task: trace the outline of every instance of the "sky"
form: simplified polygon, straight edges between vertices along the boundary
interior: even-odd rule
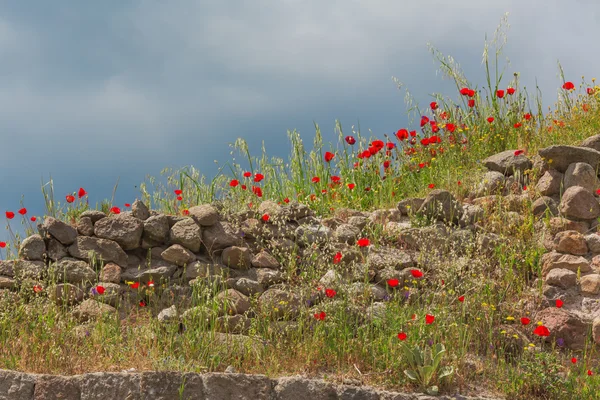
[[[600,60],[596,42],[600,34],[600,4],[594,0],[430,0],[426,1],[392,0],[203,0],[144,1],[124,0],[81,1],[0,1],[0,222],[6,226],[5,211],[17,212],[22,203],[39,220],[46,212],[41,186],[52,176],[56,199],[64,203],[65,196],[84,186],[92,205],[111,198],[114,185],[119,182],[114,204],[120,207],[140,196],[137,186],[149,175],[165,182],[159,173],[165,168],[193,166],[209,179],[231,158],[229,145],[241,136],[249,143],[251,153],[258,156],[263,140],[269,155],[287,158],[289,150],[287,131],[297,129],[306,143],[312,143],[317,122],[326,142],[337,140],[334,130],[336,118],[347,133],[360,124],[362,134],[381,136],[409,126],[404,96],[391,77],[400,79],[423,109],[428,105],[434,92],[457,98],[455,85],[442,77],[427,46],[429,42],[443,53],[454,57],[474,86],[484,84],[485,70],[481,63],[485,36],[490,40],[503,15],[508,12],[508,39],[500,59],[502,65],[509,58],[506,76],[519,71],[522,84],[531,89],[538,83],[546,106],[552,106],[562,82],[558,74],[557,60],[562,64],[566,79],[577,83],[595,76]],[[25,232],[18,218],[9,221],[12,232]],[[0,241],[11,239],[7,229],[0,229]]]

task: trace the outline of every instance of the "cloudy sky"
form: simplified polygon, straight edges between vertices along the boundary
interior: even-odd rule
[[[404,96],[391,79],[393,75],[402,81],[423,107],[429,103],[432,91],[454,96],[454,86],[435,72],[438,68],[428,50],[427,42],[455,58],[474,85],[483,86],[485,74],[480,62],[486,33],[490,39],[504,14],[509,11],[508,42],[503,53],[511,60],[506,76],[519,72],[526,87],[541,86],[546,106],[553,105],[559,85],[557,59],[563,65],[567,79],[579,83],[583,74],[589,79],[597,73],[600,57],[596,50],[600,29],[600,4],[594,0],[430,0],[426,1],[392,0],[196,0],[0,1],[0,216],[5,226],[4,211],[18,211],[22,195],[29,213],[42,218],[45,208],[40,185],[52,174],[57,201],[81,187],[87,189],[92,206],[111,196],[114,184],[120,179],[115,205],[133,201],[139,194],[136,188],[149,174],[158,178],[163,167],[177,169],[191,164],[210,179],[217,169],[213,160],[228,161],[231,141],[244,136],[256,155],[264,139],[269,154],[288,157],[287,129],[298,129],[307,143],[313,142],[313,120],[320,125],[326,140],[333,140],[335,120],[340,119],[345,132],[360,122],[361,131],[381,135],[408,126]],[[12,231],[23,232],[16,217],[11,223]],[[0,241],[10,238],[6,230],[1,229]]]

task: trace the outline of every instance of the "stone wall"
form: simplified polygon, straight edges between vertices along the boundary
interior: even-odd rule
[[[169,372],[144,372],[140,373],[128,372],[114,373],[102,372],[71,376],[64,376],[29,374],[12,371],[0,370],[0,400],[103,400],[107,399],[122,400],[262,400],[431,400],[485,400],[481,397],[476,398],[458,395],[430,397],[425,395],[390,392],[349,385],[334,385],[321,380],[306,379],[298,376],[271,379],[263,375],[251,375],[232,373],[210,373],[204,374]]]

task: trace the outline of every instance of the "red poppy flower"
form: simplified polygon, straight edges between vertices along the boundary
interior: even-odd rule
[[[467,94],[469,97],[473,97],[475,95],[475,91],[471,89],[470,88]]]
[[[438,108],[438,104],[436,102],[432,102],[431,101],[430,106],[432,110],[436,110]]]
[[[412,314],[411,319],[414,320],[416,319],[416,314]]]
[[[444,120],[446,120],[448,117],[448,113],[444,111],[445,112],[441,112],[440,114],[440,118]]]
[[[522,124],[518,122],[514,124],[514,128],[519,128],[523,125]]]
[[[514,153],[515,156],[520,156],[518,155],[524,154],[524,150],[516,150]]]
[[[394,278],[387,280],[387,284],[391,287],[395,287],[399,285],[399,280]]]
[[[475,106],[475,101],[474,99],[470,99],[468,102],[468,107],[472,108],[473,107]]]
[[[184,200],[183,199],[182,196],[177,196],[177,200],[180,201]]]
[[[420,126],[422,127],[428,123],[429,123],[429,118],[426,116],[422,116],[421,119]]]
[[[350,190],[353,190],[355,188],[355,184],[353,183],[348,183],[347,186]]]
[[[562,300],[558,299],[557,299],[555,303],[557,308],[561,308],[564,304],[564,302]]]
[[[323,321],[326,317],[326,313],[323,311],[319,313],[315,313],[314,316],[315,319]]]
[[[496,94],[498,98],[503,98],[504,96],[504,90],[497,90]]]
[[[145,307],[147,305],[145,301],[143,300],[142,299],[139,303],[140,308],[141,307]]]
[[[230,187],[237,187],[239,185],[239,181],[235,179],[232,179],[229,184]]]
[[[577,361],[577,360],[574,356],[571,360],[571,361],[574,365]]]
[[[13,219],[15,215],[14,212],[7,211],[5,214],[6,214],[6,218],[11,219]]]
[[[460,91],[461,95],[468,95],[470,90],[471,89],[464,87],[466,88],[462,88]]]
[[[345,140],[349,145],[354,145],[356,142],[355,138],[351,136],[347,136],[346,135]]]
[[[461,180],[457,181],[457,185],[461,186],[459,185],[461,185],[461,181],[459,181]]]
[[[6,246],[6,242],[0,242],[0,248],[5,248]]]
[[[511,87],[507,88],[506,90],[509,95],[513,95],[515,93],[515,89]]]
[[[260,187],[253,186],[252,189],[253,193],[258,197],[262,197],[262,191]]]
[[[459,297],[458,298],[459,302],[462,302],[460,303],[464,302],[465,296],[463,295]]]
[[[250,177],[251,177],[252,173],[250,172],[245,172],[244,171],[243,176],[247,178]]]
[[[439,132],[439,128],[436,124],[432,124],[431,127],[433,133],[435,133]]]
[[[182,214],[185,215],[189,215],[189,211],[188,209],[184,209],[183,211],[182,209]]]
[[[97,293],[101,295],[104,294],[105,290],[105,288],[103,286],[99,285],[95,288],[97,292]]]
[[[42,286],[38,285],[34,285],[33,288],[33,289],[35,293],[39,293],[43,290]]]
[[[270,217],[269,216],[268,214],[264,214],[262,217],[262,220],[266,222],[268,221]]]
[[[550,335],[550,332],[548,328],[542,325],[539,325],[534,329],[533,334],[534,334],[541,337],[546,337]]]
[[[80,198],[86,195],[87,195],[87,193],[83,188],[79,188],[78,194],[78,198]]]
[[[264,179],[264,175],[263,175],[259,173],[255,174],[254,178],[254,182],[259,182],[263,180]]]
[[[453,124],[449,123],[450,124],[447,124],[445,129],[450,132],[454,132],[456,128],[457,127]]]
[[[326,152],[324,156],[324,158],[326,162],[330,162],[335,156],[335,154],[330,152]]]
[[[563,89],[567,90],[571,90],[574,89],[574,84],[572,82],[568,81],[569,82],[565,82],[563,86]]]
[[[155,285],[153,280],[149,280],[146,285],[149,287],[154,287],[154,285]]]
[[[389,150],[391,150],[395,148],[396,146],[396,144],[392,142],[387,142],[386,144],[386,148]],[[386,151],[386,155],[388,155],[388,156],[392,153],[388,154],[388,151]]]
[[[117,207],[115,206],[111,208],[110,211],[111,212],[115,214],[120,214],[120,209]]]
[[[341,252],[337,252],[334,257],[333,262],[335,264],[336,264],[340,263],[342,258],[342,254]]]
[[[124,205],[125,207],[129,207],[132,205],[129,203],[125,203]]]
[[[27,212],[26,208],[20,208],[22,209],[18,210],[18,213],[22,215],[25,215]]]
[[[36,217],[34,216],[32,216],[31,219],[32,222],[35,222],[36,221]]]
[[[532,116],[531,115],[530,113],[525,113],[527,114],[524,114],[523,118],[526,120],[530,120]]]
[[[370,240],[366,238],[362,238],[357,241],[357,245],[360,247],[366,247],[370,245]]]
[[[182,190],[178,189],[176,190],[174,190],[174,192],[176,195],[180,195],[182,194]]]
[[[332,182],[337,183],[341,181],[339,180],[341,180],[339,176],[331,176],[331,178],[330,178]]]
[[[433,323],[435,319],[436,318],[432,315],[428,314],[426,314],[426,324],[428,325]]]
[[[287,204],[288,203],[290,202],[289,198],[286,197],[283,201]]]
[[[66,201],[69,203],[71,203],[75,201],[75,197],[71,195],[67,195],[66,197]]]
[[[333,289],[327,289],[326,288],[325,293],[328,298],[332,298],[336,295],[336,291]]]
[[[494,121],[494,117],[488,117],[487,120],[489,124],[490,122],[490,124]]]
[[[587,375],[590,376],[594,375],[593,374],[593,372],[592,371],[588,369],[587,371]]]
[[[594,89],[592,88],[587,88],[587,94],[589,95],[593,95],[594,93]]]
[[[525,317],[522,317],[520,320],[522,324],[523,325],[527,325],[531,322],[529,318]]]
[[[418,278],[422,277],[423,275],[423,274],[420,270],[416,269],[411,269],[410,271],[413,277]]]
[[[383,167],[386,169],[390,167],[390,162],[391,161],[387,160],[385,162],[384,160]]]
[[[407,334],[403,332],[399,332],[397,336],[399,340],[403,341],[407,339]]]
[[[247,188],[248,187],[244,184],[241,185],[242,190],[246,190]]]
[[[137,289],[139,286],[140,285],[139,282],[135,282],[131,284],[130,283],[130,287],[133,289]]]
[[[397,138],[402,141],[408,139],[409,135],[409,134],[408,130],[403,128],[403,129],[398,130],[396,133]]]
[[[316,183],[320,182],[320,178],[316,176],[312,178],[312,182],[315,183]]]
[[[435,185],[435,184],[432,183],[428,185],[429,189],[434,189]]]

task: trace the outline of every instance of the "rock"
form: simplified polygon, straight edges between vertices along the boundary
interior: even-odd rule
[[[161,254],[161,258],[166,261],[175,264],[179,266],[183,266],[188,265],[195,261],[196,261],[196,256],[189,250],[182,246],[178,244],[174,244],[166,249]]]
[[[90,217],[80,217],[77,223],[77,232],[81,235],[88,236],[92,236],[94,233],[94,226],[92,221]]]
[[[294,377],[287,377],[279,378],[274,390],[278,398],[276,399],[287,400],[313,399],[316,400],[333,400],[338,399],[336,388],[332,384],[319,380],[309,380],[299,376]]]
[[[85,322],[91,320],[99,318],[103,315],[108,314],[114,314],[118,311],[113,307],[111,306],[92,299],[87,299],[77,306],[72,312],[73,316],[81,322]]]
[[[69,283],[59,284],[52,287],[48,288],[49,299],[59,306],[68,305],[72,305],[83,301],[84,295],[83,291],[79,288]]]
[[[215,207],[209,204],[204,204],[189,208],[189,215],[198,225],[205,226],[211,226],[215,224],[219,221],[219,213]]]
[[[48,240],[47,255],[51,260],[56,261],[68,255],[67,248],[60,243],[60,242],[53,238]]]
[[[0,370],[0,395],[3,400],[29,400],[33,399],[34,392],[37,376],[30,374],[7,370]]]
[[[107,263],[102,267],[99,278],[101,282],[106,282],[119,283],[121,280],[121,276],[122,268],[118,265],[114,263]]]
[[[221,256],[223,264],[231,268],[244,270],[250,268],[251,266],[252,255],[249,249],[245,247],[232,246],[224,249]]]
[[[222,222],[218,222],[213,225],[202,229],[202,242],[211,255],[216,251],[224,249],[231,246],[239,246],[243,245],[243,239],[241,235],[241,231],[234,230],[229,224]]]
[[[46,218],[42,226],[45,231],[52,237],[59,241],[62,245],[70,245],[76,241],[77,235],[77,230],[73,227],[63,222],[52,217],[46,217]]]
[[[282,272],[268,269],[259,268],[256,272],[257,276],[257,281],[260,285],[264,287],[268,287],[275,284],[282,283],[284,279]]]
[[[596,318],[593,320],[592,327],[592,335],[594,343],[599,344],[600,344],[600,318]]]
[[[28,279],[38,280],[42,278],[47,270],[47,267],[45,263],[41,261],[37,261],[15,260],[13,267],[14,277],[19,280]]]
[[[187,266],[185,272],[184,276],[187,281],[198,278],[205,278],[211,276],[229,276],[229,268],[224,265],[218,263],[214,263],[209,260],[202,260],[196,262],[191,265]]]
[[[474,197],[479,197],[501,193],[503,193],[506,185],[505,183],[506,179],[505,175],[503,173],[496,171],[489,171],[484,174],[481,182],[477,186],[477,187],[474,193]]]
[[[563,231],[556,234],[554,240],[554,248],[557,252],[570,254],[577,255],[584,255],[588,253],[588,247],[584,236],[580,233],[571,229],[570,231]]]
[[[40,235],[36,234],[24,239],[21,243],[18,254],[19,258],[32,261],[42,261],[43,257],[46,252],[46,246],[44,241]]]
[[[61,283],[87,284],[96,282],[97,278],[96,273],[93,269],[89,267],[87,262],[71,258],[64,258],[50,265],[49,271],[51,278]]]
[[[249,332],[251,325],[251,319],[244,315],[236,314],[238,315],[227,315],[216,318],[214,328],[216,332],[236,334],[245,334]]]
[[[550,167],[555,169],[562,173],[566,172],[569,165],[578,162],[588,163],[592,168],[597,169],[600,161],[600,152],[590,148],[573,146],[559,145],[554,145],[543,149],[539,150],[539,155],[547,161]]]
[[[387,268],[400,270],[415,266],[416,264],[409,252],[393,248],[380,247],[380,248],[369,252],[367,256],[367,264],[372,268],[377,270]]]
[[[559,214],[558,210],[558,206],[556,202],[553,198],[546,196],[542,196],[533,202],[532,207],[532,211],[534,215],[539,216],[546,213],[547,210],[551,216],[556,216]]]
[[[225,374],[213,373],[203,374],[206,399],[245,399],[268,400],[275,398],[272,387],[273,383],[269,378],[263,375]],[[229,337],[226,343],[232,342],[237,344],[241,342],[236,338],[243,335],[228,335],[220,334]]]
[[[545,342],[554,341],[560,338],[563,339],[566,347],[572,350],[581,350],[584,348],[588,332],[589,326],[580,318],[570,314],[566,310],[553,307],[549,307],[537,313],[535,320],[540,321],[550,330],[550,336],[545,338]]]
[[[314,243],[322,244],[328,241],[332,236],[331,229],[321,225],[316,226],[310,225],[301,225],[296,229],[295,234],[295,238],[298,243],[302,245],[308,245]]]
[[[127,267],[127,255],[121,247],[115,242],[107,239],[103,239],[92,237],[78,236],[74,242],[68,248],[68,253],[73,257],[90,262],[90,251],[96,259],[104,261],[106,263],[113,262],[122,267]]]
[[[202,232],[200,227],[192,218],[187,218],[175,223],[169,231],[169,244],[178,244],[183,246],[195,253],[200,251]]]
[[[490,170],[499,172],[507,176],[512,176],[516,170],[522,174],[526,170],[532,168],[532,161],[524,154],[515,155],[515,150],[507,150],[491,156],[483,160],[484,166]]]
[[[251,296],[255,294],[262,293],[264,290],[263,286],[259,282],[252,280],[248,278],[243,277],[235,280],[234,288],[243,294],[247,296]]]
[[[449,191],[441,190],[433,190],[428,195],[418,211],[418,212],[423,214],[430,218],[449,223],[452,222],[456,223],[460,220],[463,210],[460,204]]]
[[[270,268],[275,269],[280,268],[280,263],[271,255],[265,251],[261,251],[261,252],[257,254],[253,257],[251,261],[251,265],[256,268]]]
[[[589,220],[597,218],[600,214],[600,205],[594,195],[584,188],[578,186],[574,186],[569,188],[564,192],[560,203],[559,210],[565,217],[577,220]]]
[[[169,232],[169,224],[167,216],[160,214],[161,215],[152,216],[143,221],[144,227],[142,238],[147,241],[158,243],[163,243],[167,239]]]
[[[357,227],[353,225],[348,223],[349,224],[342,224],[337,227],[333,235],[335,239],[339,242],[343,243],[352,244],[356,242],[362,231]]]
[[[177,372],[160,371],[160,372],[149,371],[140,373],[141,376],[139,389],[140,391],[139,399],[167,400],[176,399],[205,399],[202,376],[197,374],[189,373],[184,374]]]
[[[583,140],[579,146],[582,147],[590,148],[595,150],[600,151],[600,135],[596,135],[592,136],[587,138],[588,139]]]
[[[91,400],[101,398],[99,397],[114,399],[141,400],[140,393],[140,386],[141,374],[101,372],[87,373],[78,377],[81,393],[81,399]]]
[[[301,303],[300,299],[296,294],[279,289],[270,288],[261,295],[258,302],[259,308],[264,314],[270,315],[274,318],[277,319],[281,318],[292,319],[298,316],[300,312]]]
[[[348,224],[349,224],[357,228],[362,231],[369,223],[370,222],[368,218],[363,216],[353,216],[348,219]],[[416,211],[418,209],[415,209],[415,213]]]
[[[600,253],[600,236],[597,232],[593,234],[589,234],[585,236],[586,243],[591,253],[597,254]]]
[[[178,319],[178,315],[177,310],[175,305],[172,305],[171,307],[164,309],[158,314],[157,319],[161,322],[172,322],[177,320]]]
[[[16,283],[14,279],[9,277],[1,276],[0,277],[0,289],[12,289],[16,287]]]
[[[542,277],[545,278],[550,271],[557,268],[564,268],[576,273],[579,269],[581,273],[585,273],[591,271],[590,262],[583,257],[567,254],[563,254],[553,251],[543,255],[541,260],[542,264]]]
[[[589,295],[596,295],[600,293],[600,274],[592,274],[581,277],[580,286],[582,294]]]
[[[220,303],[219,315],[228,315],[243,314],[247,312],[250,308],[250,303],[247,297],[238,291],[233,289],[228,289],[219,293],[215,296],[215,300]]]
[[[551,170],[546,171],[538,181],[536,185],[536,190],[540,192],[544,196],[548,196],[550,197],[561,193],[562,186],[564,176],[565,175],[561,173],[554,169],[549,169]]]
[[[576,286],[577,282],[577,275],[575,272],[565,269],[561,268],[557,268],[549,271],[545,278],[545,282],[550,285],[557,286],[566,289]]]
[[[80,218],[90,218],[92,223],[93,224],[94,224],[101,219],[107,217],[107,215],[103,212],[99,210],[87,210],[80,214]]]
[[[44,375],[46,374],[36,376],[35,385],[33,395],[31,398],[35,400],[53,399],[70,400],[81,400],[81,393],[77,376],[66,376]]]
[[[564,178],[564,190],[574,186],[580,186],[592,193],[594,193],[598,187],[598,180],[595,169],[588,164],[579,162],[570,164],[565,173]]]

